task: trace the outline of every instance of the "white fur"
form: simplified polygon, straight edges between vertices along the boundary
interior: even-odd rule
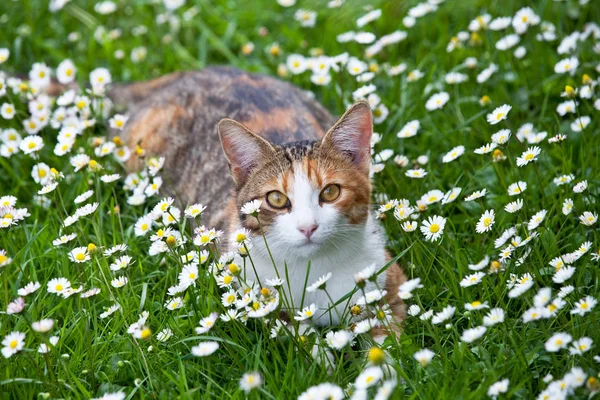
[[[283,287],[286,291],[289,300],[288,282],[291,289],[291,314],[305,306],[315,303],[319,311],[313,320],[320,325],[340,323],[338,315],[348,314],[348,305],[354,302],[346,300],[336,306],[337,312],[323,313],[332,305],[324,290],[309,293],[304,291],[305,281],[307,287],[329,271],[333,275],[327,283],[327,291],[335,303],[355,288],[354,275],[373,263],[378,269],[386,265],[385,242],[383,232],[375,219],[370,215],[364,224],[350,224],[344,216],[337,211],[333,204],[319,204],[319,195],[321,188],[312,187],[305,175],[300,172],[296,172],[292,191],[287,194],[292,204],[291,211],[278,217],[266,237],[267,241],[280,277],[286,281]],[[259,278],[264,286],[264,280],[278,276],[263,239],[259,236],[254,238],[250,255]],[[315,225],[319,225],[309,240],[297,227]],[[247,279],[257,280],[249,260],[245,260]],[[384,288],[385,274],[381,274],[377,279],[380,289]],[[371,283],[365,287],[365,292],[375,289],[375,284]],[[351,300],[362,296],[362,291],[357,291]],[[306,278],[309,262],[310,272]],[[305,297],[301,305],[303,293]]]

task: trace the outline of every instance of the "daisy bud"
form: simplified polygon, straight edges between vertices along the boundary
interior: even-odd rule
[[[493,161],[496,162],[502,161],[506,159],[506,157],[503,152],[499,149],[495,149],[493,153]]]
[[[91,160],[88,165],[89,170],[92,172],[96,172],[101,170],[102,168],[102,167],[97,161],[93,160]]]
[[[117,363],[117,367],[119,368],[123,368],[125,365],[125,363],[121,360],[120,359]]]
[[[565,97],[571,98],[575,97],[576,93],[575,89],[571,86],[570,85],[566,85],[565,90]]]
[[[248,56],[246,55],[250,55],[253,52],[255,47],[253,43],[252,42],[248,42],[242,46],[242,54]]]
[[[278,77],[285,78],[289,76],[289,71],[287,67],[283,64],[279,64],[277,70]]]
[[[97,147],[103,144],[104,142],[104,138],[102,137],[96,137],[95,139],[94,137],[92,143],[93,147]]]
[[[449,324],[449,323],[445,325],[445,329],[447,330],[451,330],[452,328],[452,324]]]
[[[372,363],[376,365],[381,364],[385,361],[385,355],[384,351],[377,347],[372,347],[369,351],[368,356],[368,360]]]
[[[470,41],[471,45],[476,46],[480,45],[482,44],[482,40],[480,35],[476,32],[472,32]]]
[[[485,106],[489,104],[490,104],[491,100],[489,96],[485,95],[480,98],[479,102],[481,106]]]
[[[60,175],[59,171],[54,168],[51,168],[50,171],[51,176],[56,180],[57,179],[61,176]]]
[[[385,320],[386,316],[385,312],[382,310],[378,310],[376,314],[376,317],[380,320]]]
[[[501,269],[501,265],[499,261],[496,260],[492,262],[490,266],[490,272],[494,272],[493,273],[497,272]]]
[[[120,207],[117,205],[116,204],[113,208],[113,214],[119,214],[120,212]]]
[[[268,288],[262,288],[261,291],[261,295],[265,297],[266,297],[270,296],[271,292],[270,291]]]
[[[586,383],[586,387],[591,391],[594,392],[600,391],[600,383],[597,378],[596,378],[592,376],[590,377],[589,377]]]
[[[144,157],[145,156],[145,152],[140,145],[137,145],[135,150],[135,154],[140,157]]]
[[[151,332],[150,328],[146,327],[145,327],[141,330],[140,335],[141,339],[143,339],[145,340],[150,338],[151,336]]]
[[[90,254],[94,254],[97,250],[97,246],[95,244],[91,243],[89,243],[87,247],[87,249]]]
[[[374,61],[372,61],[371,63],[370,61],[368,68],[369,72],[377,73],[378,72],[380,68],[378,63]]]
[[[303,345],[305,345],[307,343],[307,339],[306,336],[302,335],[299,339],[300,339],[300,343]]]
[[[38,393],[38,398],[41,399],[49,399],[51,395],[49,394],[51,393],[43,392],[42,393]]]
[[[123,143],[120,137],[119,136],[115,136],[112,140],[114,144],[118,146],[122,146],[123,144]]]
[[[358,305],[353,305],[350,310],[351,314],[357,316],[355,315],[360,315],[362,310],[361,309]]]
[[[167,237],[166,242],[169,247],[172,247],[176,245],[177,241],[177,239],[172,235],[171,235]]]
[[[587,85],[592,83],[592,81],[591,77],[587,74],[583,74],[582,80],[582,84]]]
[[[238,265],[234,263],[230,263],[228,267],[229,272],[233,275],[238,275],[240,271],[240,269]]]

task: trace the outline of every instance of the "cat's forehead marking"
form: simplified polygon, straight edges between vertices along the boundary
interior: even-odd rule
[[[305,157],[312,155],[314,153],[317,142],[305,140],[306,141],[298,141],[285,144],[282,148],[287,159],[292,162],[301,160]]]

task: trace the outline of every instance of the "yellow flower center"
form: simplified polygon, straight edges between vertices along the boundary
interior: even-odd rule
[[[503,113],[498,113],[496,117],[497,120],[499,120],[503,118],[505,114]]]
[[[473,307],[477,307],[483,304],[479,301],[475,301],[471,303],[472,308]]]
[[[306,316],[310,317],[314,314],[313,313],[311,310],[307,310],[305,314],[306,314]]]
[[[229,284],[231,283],[233,279],[232,276],[228,275],[226,275],[225,277],[224,275],[223,281],[225,284]]]
[[[437,224],[431,224],[429,230],[433,233],[437,233],[440,229],[439,225]]]
[[[0,264],[2,264],[8,260],[8,257],[2,254],[0,254]]]
[[[30,142],[28,145],[28,148],[31,149],[35,148],[36,144],[34,142]]]
[[[141,225],[141,229],[145,231],[146,230],[148,229],[148,224],[144,223]]]
[[[85,254],[83,253],[78,253],[75,257],[75,259],[79,261],[83,261],[85,258]]]
[[[56,291],[60,291],[59,292],[63,290],[64,289],[63,285],[59,283],[59,285],[58,283],[55,287]]]
[[[486,217],[483,222],[484,226],[487,227],[491,224],[492,220],[490,219],[492,218]]]
[[[532,153],[530,153],[526,155],[525,158],[528,161],[532,160],[534,158],[534,154]]]
[[[141,335],[140,335],[142,339],[148,339],[151,335],[151,330],[149,328],[145,328],[141,331]]]
[[[15,349],[17,347],[18,343],[19,342],[15,339],[13,339],[9,344],[10,348]]]

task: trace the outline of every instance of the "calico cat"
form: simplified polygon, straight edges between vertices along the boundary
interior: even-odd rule
[[[206,224],[232,232],[240,228],[248,229],[254,238],[250,254],[255,268],[247,268],[248,278],[257,281],[280,276],[289,280],[292,304],[298,308],[304,295],[304,306],[313,303],[321,310],[331,306],[328,294],[335,303],[355,287],[355,274],[371,265],[381,269],[390,259],[385,249],[385,234],[372,213],[370,176],[372,123],[370,107],[365,101],[355,104],[336,122],[325,109],[305,93],[289,84],[269,77],[246,73],[235,69],[218,67],[191,72],[181,72],[151,81],[113,88],[108,94],[114,101],[128,106],[130,116],[122,136],[132,147],[140,144],[148,154],[166,156],[165,179],[168,190],[185,204],[199,202],[208,205]],[[403,320],[404,306],[397,294],[398,288],[406,279],[402,270],[394,263],[373,282],[368,282],[364,292],[378,288],[387,290],[386,299],[397,322]],[[347,300],[316,320],[317,324],[337,324],[351,302]],[[330,272],[333,276],[326,285],[327,293],[320,290],[305,294],[304,285]],[[262,200],[258,219],[240,212],[242,205],[253,200]],[[268,247],[260,236],[263,230]],[[353,300],[363,295],[359,290]]]

